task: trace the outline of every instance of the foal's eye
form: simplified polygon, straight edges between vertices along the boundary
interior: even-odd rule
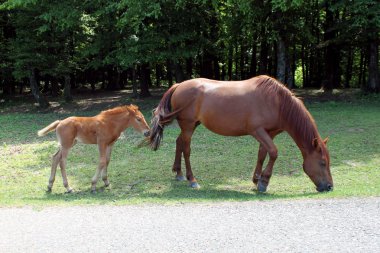
[[[141,118],[137,117],[136,120],[140,122],[141,120]]]

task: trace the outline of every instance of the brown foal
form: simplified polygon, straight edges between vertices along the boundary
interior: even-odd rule
[[[92,192],[96,192],[96,185],[101,175],[106,187],[110,185],[107,174],[107,169],[110,159],[112,148],[122,132],[127,128],[131,126],[137,131],[144,134],[145,136],[149,136],[149,127],[143,115],[135,105],[117,107],[109,110],[103,111],[99,114],[93,117],[69,117],[63,120],[57,120],[46,127],[38,131],[38,136],[43,136],[52,131],[56,131],[57,138],[60,145],[59,150],[53,155],[52,162],[51,173],[48,186],[48,191],[51,191],[55,180],[56,170],[59,163],[64,186],[69,194],[73,189],[69,186],[66,173],[66,161],[69,150],[74,146],[77,141],[87,144],[97,144],[99,149],[100,159],[96,172],[92,179]]]

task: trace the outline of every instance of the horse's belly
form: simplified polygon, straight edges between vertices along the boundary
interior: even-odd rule
[[[239,136],[246,135],[248,134],[246,126],[246,119],[234,117],[223,117],[222,115],[214,116],[206,116],[206,114],[203,118],[202,116],[200,121],[206,128],[215,133],[226,136]]]

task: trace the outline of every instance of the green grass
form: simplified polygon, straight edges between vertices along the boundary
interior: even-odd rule
[[[50,173],[51,157],[58,149],[55,133],[38,139],[36,132],[54,120],[72,115],[95,115],[100,111],[70,112],[59,114],[50,112],[40,113],[32,111],[25,113],[4,113],[0,115],[0,206],[17,206],[30,205],[35,206],[58,205],[107,204],[178,203],[189,202],[241,201],[306,198],[330,198],[370,196],[380,196],[380,105],[378,97],[366,100],[360,99],[353,103],[343,102],[308,103],[307,106],[315,119],[322,137],[330,136],[328,145],[331,158],[331,169],[335,186],[334,191],[329,193],[317,193],[313,184],[302,170],[302,157],[297,147],[287,134],[282,134],[276,138],[275,142],[279,150],[279,155],[267,193],[261,194],[256,191],[251,181],[252,170],[256,162],[258,143],[251,137],[225,137],[217,135],[200,126],[193,136],[191,161],[194,173],[201,186],[200,190],[189,189],[187,182],[175,182],[171,168],[174,157],[175,141],[180,129],[174,124],[165,129],[163,145],[156,153],[148,149],[136,147],[143,137],[129,129],[115,145],[109,167],[109,176],[111,187],[94,195],[90,193],[90,183],[98,161],[97,146],[91,145],[77,144],[71,151],[68,158],[68,180],[75,193],[66,195],[58,169],[55,183],[51,194],[45,192]],[[149,115],[157,100],[149,100],[148,103],[139,101],[145,115]],[[100,179],[98,189],[104,184]]]

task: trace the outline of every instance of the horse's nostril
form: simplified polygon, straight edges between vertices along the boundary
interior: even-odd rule
[[[329,184],[327,186],[327,191],[332,191],[333,190],[333,186]]]

